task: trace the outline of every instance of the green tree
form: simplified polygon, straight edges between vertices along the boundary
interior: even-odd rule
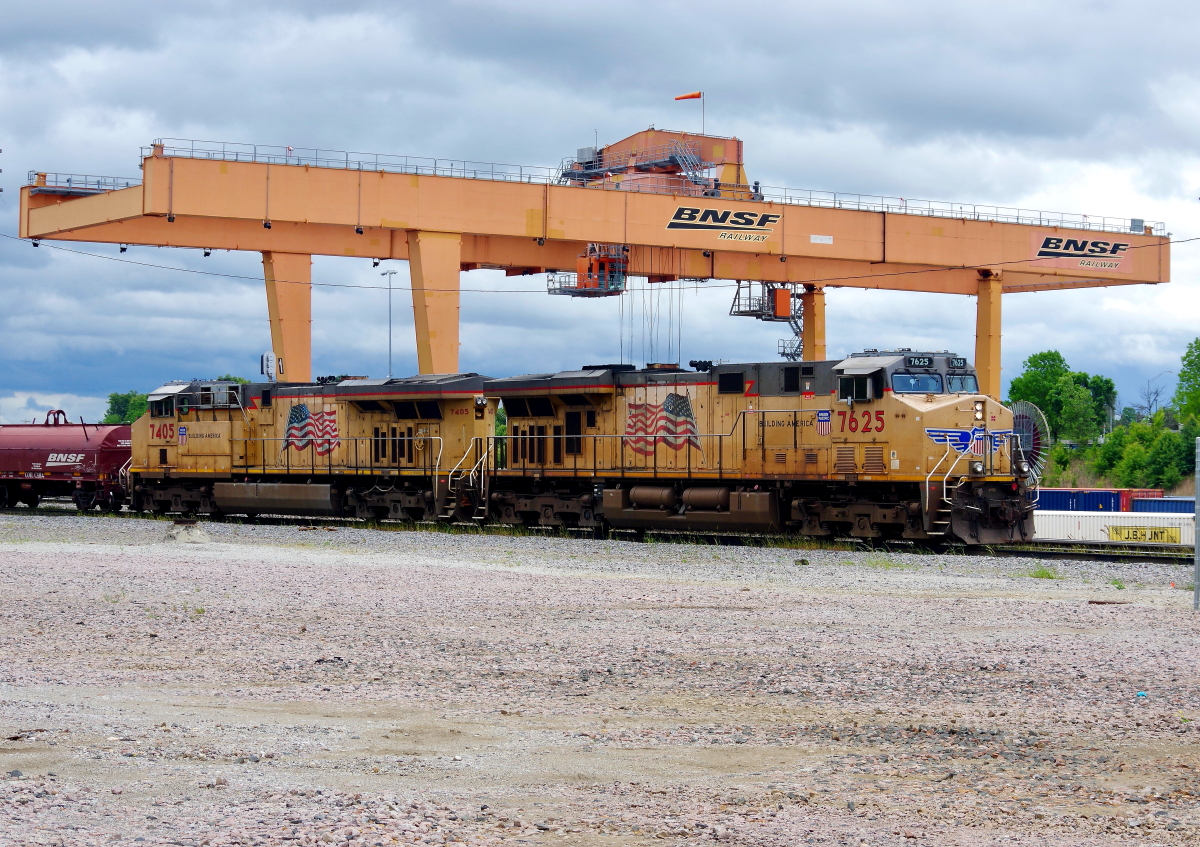
[[[116,424],[135,421],[147,411],[147,395],[132,390],[125,393],[113,393],[109,395],[109,401],[107,411],[101,423]]]
[[[495,435],[497,436],[496,445],[496,463],[499,468],[507,467],[507,451],[508,439],[506,438],[507,432],[507,414],[502,404],[497,409],[495,419]]]
[[[224,381],[233,382],[239,384],[247,384],[251,381],[248,379],[228,374],[224,375],[216,378],[216,381]]]
[[[1181,481],[1182,475],[1180,466],[1183,458],[1183,440],[1177,432],[1164,428],[1149,450],[1147,455],[1145,479],[1148,485],[1153,487],[1172,488]]]
[[[1200,337],[1187,344],[1187,348],[1181,359],[1181,366],[1178,373],[1178,379],[1173,403],[1182,419],[1200,417]]]
[[[1117,393],[1114,381],[1110,378],[1099,375],[1076,374],[1084,377],[1086,381],[1086,386],[1093,398],[1097,421],[1103,426],[1109,423],[1114,413],[1117,400]]]
[[[1074,374],[1062,375],[1047,397],[1047,405],[1052,409],[1057,425],[1057,432],[1060,436],[1075,442],[1088,442],[1095,439],[1099,434],[1099,425],[1096,415],[1094,398],[1088,389],[1079,383]]]
[[[1107,435],[1103,443],[1096,447],[1093,458],[1093,469],[1099,476],[1108,476],[1121,461],[1125,450],[1130,440],[1128,426],[1116,426],[1112,432]]]
[[[1062,355],[1057,351],[1051,350],[1033,354],[1027,358],[1023,364],[1023,372],[1011,381],[1009,392],[1010,402],[1024,400],[1032,403],[1049,415],[1049,396],[1061,378],[1070,374],[1070,369]]]
[[[1139,488],[1147,487],[1146,474],[1149,457],[1149,451],[1140,441],[1134,441],[1128,444],[1121,460],[1114,470],[1114,476],[1118,485],[1122,487]]]

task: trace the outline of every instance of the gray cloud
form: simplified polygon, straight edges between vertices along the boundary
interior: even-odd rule
[[[8,10],[0,39],[0,114],[4,119],[0,232],[16,234],[16,190],[28,168],[135,176],[139,147],[161,135],[553,165],[593,136],[612,141],[648,125],[698,129],[697,104],[671,102],[672,95],[701,87],[708,93],[708,130],[745,138],[750,174],[770,184],[1166,219],[1177,235],[1190,235],[1199,172],[1200,102],[1191,42],[1198,14],[1190,4],[1168,3],[1148,15],[1114,3],[743,3],[731,17],[729,4],[612,2],[601,8],[546,2],[364,3],[41,3]],[[0,396],[28,406],[31,395],[91,397],[186,376],[251,372],[268,341],[258,256],[134,248],[125,256],[158,264],[252,276],[238,281],[127,265],[0,240]],[[1186,316],[1198,303],[1195,251],[1185,245],[1176,249],[1172,286],[1009,296],[1005,302],[1006,377],[1033,351],[1057,346],[1077,368],[1110,373],[1130,398],[1143,380],[1172,367],[1196,331]],[[538,294],[466,293],[463,299],[463,367],[495,374],[577,365],[645,351],[641,330],[621,332],[617,301],[580,303]],[[971,298],[836,290],[829,293],[830,353],[887,346],[950,348],[972,355],[974,308]],[[314,355],[317,372],[381,373],[386,369],[386,314],[382,292],[333,288],[315,293]],[[781,326],[728,317],[728,288],[685,293],[683,358],[772,359]],[[378,270],[357,259],[317,258],[316,280],[379,286]],[[395,371],[415,369],[408,292],[397,292],[394,311]],[[543,281],[478,270],[463,276],[465,288],[538,288]],[[639,304],[640,293],[625,298],[626,315]],[[113,247],[80,248],[115,255]]]

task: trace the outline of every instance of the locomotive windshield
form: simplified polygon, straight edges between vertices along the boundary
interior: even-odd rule
[[[940,374],[922,374],[894,373],[892,377],[892,390],[896,393],[911,393],[938,394],[942,393],[942,378]]]
[[[975,375],[971,374],[953,374],[947,376],[947,384],[949,393],[959,393],[978,394],[978,383]]]

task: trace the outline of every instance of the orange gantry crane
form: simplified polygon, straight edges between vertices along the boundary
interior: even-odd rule
[[[824,289],[837,286],[973,295],[978,298],[975,363],[983,391],[1000,395],[1001,295],[1007,293],[1169,281],[1169,243],[1163,224],[972,205],[769,188],[747,180],[740,139],[649,129],[602,148],[584,148],[557,169],[165,139],[143,149],[140,180],[33,172],[21,193],[20,234],[22,238],[254,251],[262,254],[273,348],[287,381],[311,380],[311,255],[409,260],[420,373],[458,372],[460,271],[481,268],[505,269],[510,275],[550,272],[550,292],[587,296],[621,293],[626,275],[645,276],[651,283],[691,278],[754,281],[761,293],[735,314],[804,321],[799,355],[807,360],[825,359]]]

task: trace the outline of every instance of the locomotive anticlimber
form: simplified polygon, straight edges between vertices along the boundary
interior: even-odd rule
[[[768,533],[999,543],[1033,538],[1031,475],[1006,407],[979,392],[974,371],[962,356],[901,351],[859,353],[841,361],[709,365],[692,372],[671,366],[595,365],[575,371],[494,379],[475,374],[430,375],[386,380],[349,379],[323,384],[176,383],[151,394],[150,411],[134,425],[134,506],[164,512],[331,515],[422,520],[472,520],[531,526]],[[506,429],[497,435],[496,415],[503,407]]]

